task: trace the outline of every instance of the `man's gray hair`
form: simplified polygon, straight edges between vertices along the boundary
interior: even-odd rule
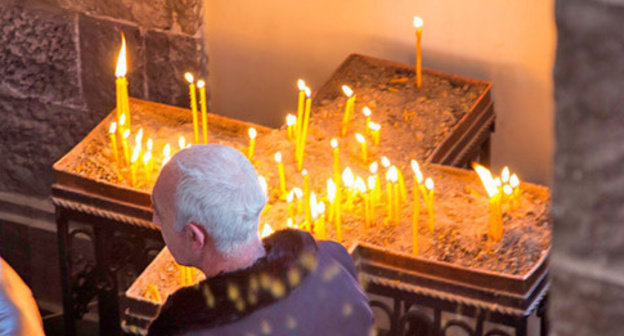
[[[259,216],[267,201],[266,197],[259,183],[257,174],[253,166],[242,153],[235,149],[224,145],[194,145],[189,148],[179,152],[175,161],[179,170],[179,177],[175,197],[176,215],[174,228],[180,232],[191,220],[203,226],[209,236],[213,239],[216,249],[225,255],[231,255],[233,251],[243,247],[254,239],[258,239],[258,228]]]

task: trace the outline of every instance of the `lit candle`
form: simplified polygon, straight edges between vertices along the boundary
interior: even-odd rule
[[[495,183],[490,171],[486,168],[476,163],[473,163],[473,168],[479,176],[489,196],[489,237],[495,241],[499,241],[502,237],[502,213],[500,200],[501,196],[498,188]]]
[[[309,226],[311,222],[310,196],[309,177],[308,173],[306,169],[303,169],[301,173],[303,177],[304,181],[303,200],[304,205],[305,221],[305,226]]]
[[[400,214],[399,212],[400,208],[400,201],[401,201],[399,193],[399,186],[397,182],[398,180],[398,171],[395,165],[390,167],[391,178],[393,193],[392,199],[394,203],[393,204],[394,208],[392,212],[394,216],[394,220],[395,224],[399,224]]]
[[[368,135],[370,134],[370,130],[369,125],[371,122],[371,115],[372,113],[370,109],[366,106],[364,107],[363,107],[362,111],[366,119],[365,120],[366,134]]]
[[[368,123],[368,128],[369,128],[372,135],[373,141],[375,146],[379,146],[379,142],[381,125],[373,122],[372,121]]]
[[[428,221],[430,231],[433,232],[434,228],[434,183],[433,181],[430,177],[425,180],[425,186],[428,191],[427,204],[428,211],[429,217],[429,223]]]
[[[122,114],[119,120],[119,127],[117,127],[120,137],[122,136],[126,128],[125,129],[125,124],[126,118],[125,114]]]
[[[342,85],[342,89],[344,93],[348,98],[345,105],[345,110],[342,125],[341,135],[344,136],[346,135],[347,125],[349,121],[351,111],[354,109],[354,104],[356,96],[354,95],[353,91],[350,87],[346,85]]]
[[[203,143],[206,144],[208,143],[207,122],[207,107],[206,94],[205,81],[200,79],[197,83],[197,87],[199,88],[200,96],[200,104],[202,116],[202,125]]]
[[[364,212],[365,222],[365,232],[367,232],[370,226],[370,213],[369,194],[368,196],[366,185],[361,177],[357,177],[355,183],[355,188],[362,196]]]
[[[330,144],[333,150],[333,173],[334,183],[339,190],[340,186],[340,172],[339,153],[338,142],[335,138],[331,138]]]
[[[110,135],[112,149],[115,162],[119,165],[118,158],[118,153],[116,135],[117,124],[116,122],[112,122],[109,129],[109,137]]]
[[[149,163],[152,157],[152,153],[148,151],[149,152],[145,152],[143,156],[143,163],[145,176],[146,184],[150,181],[151,181],[151,171],[149,168]]]
[[[263,226],[261,234],[261,238],[264,238],[270,236],[274,231],[271,226],[267,223],[266,222]]]
[[[382,156],[381,159],[381,163],[384,168],[389,168],[391,163],[390,164],[390,160],[385,156]]]
[[[317,227],[318,237],[323,240],[327,239],[327,237],[325,225],[325,203],[321,201],[317,205],[316,209],[317,215],[319,218],[316,222],[315,226]]]
[[[287,130],[288,134],[288,139],[291,140],[293,139],[293,128],[296,126],[297,122],[297,118],[296,116],[292,114],[288,114],[286,117]]]
[[[297,163],[297,169],[299,172],[302,168],[305,150],[307,133],[308,129],[310,115],[311,105],[311,90],[306,86],[305,91],[306,96],[304,118],[302,128],[299,147],[299,153]]]
[[[137,133],[135,136],[135,146],[138,146],[139,150],[139,155],[143,154],[142,153],[142,143],[143,133],[143,128],[141,128]]]
[[[518,177],[515,173],[513,174],[512,174],[509,181],[509,185],[513,188],[512,205],[512,209],[516,209],[518,200],[517,199],[520,192],[520,190],[519,186],[520,182]]]
[[[185,136],[180,136],[178,142],[178,146],[179,144],[180,150],[181,150],[185,148],[186,148],[186,141],[184,137]]]
[[[117,62],[115,74],[116,76],[116,83],[117,115],[117,120],[121,127],[121,115],[125,115],[127,123],[127,128],[130,129],[131,122],[130,117],[128,93],[127,87],[128,83],[126,79],[127,68],[126,51],[126,46],[125,37],[122,32],[122,43]]]
[[[504,185],[505,184],[509,183],[510,177],[510,171],[507,165],[502,169],[501,176],[501,181]]]
[[[373,192],[374,194],[375,201],[378,202],[381,200],[381,193],[380,189],[381,184],[380,179],[378,173],[378,165],[377,161],[373,162],[369,167],[370,172],[374,175],[375,181],[375,188]]]
[[[411,160],[411,166],[414,173],[413,190],[413,199],[414,205],[413,209],[412,232],[412,251],[413,255],[418,255],[418,230],[419,226],[420,204],[419,190],[418,186],[422,183],[423,177],[418,164],[416,160]]]
[[[199,137],[198,122],[197,109],[196,92],[193,75],[187,71],[184,76],[189,83],[189,87],[190,103],[192,114],[193,121],[194,137],[194,143],[197,144],[199,143]]]
[[[356,133],[355,135],[357,142],[359,142],[361,146],[362,158],[363,163],[366,164],[368,160],[367,147],[367,143],[365,138],[360,133]]]
[[[153,140],[150,138],[147,139],[146,146],[147,151],[149,154],[148,159],[147,168],[149,171],[149,175],[148,181],[151,180],[151,173],[153,169],[154,155],[152,154],[153,148]]]
[[[327,199],[328,199],[330,203],[329,208],[329,214],[328,218],[330,221],[333,220],[335,211],[334,210],[334,205],[336,193],[336,186],[332,179],[328,179],[327,182]]]
[[[131,184],[132,186],[136,186],[137,181],[136,176],[137,169],[136,165],[136,161],[137,161],[141,150],[140,145],[136,144],[134,148],[130,163],[131,169]]]
[[[295,187],[292,191],[297,199],[297,212],[298,214],[302,212],[303,210],[303,191],[299,188]]]
[[[296,122],[296,154],[299,150],[300,140],[302,129],[303,118],[304,108],[304,103],[306,95],[305,91],[306,87],[305,81],[301,79],[297,79],[297,85],[299,90],[298,99],[297,117]]]
[[[376,218],[376,204],[377,200],[375,198],[375,190],[378,188],[375,176],[369,176],[368,179],[368,186],[369,194],[368,198],[370,207],[370,214],[372,223],[375,223],[374,222]]]
[[[316,229],[318,228],[315,222],[318,217],[317,208],[316,196],[314,192],[311,192],[310,195],[308,203],[306,207],[309,209],[310,213],[310,220],[305,224],[306,230],[307,230],[312,233],[316,233]]]
[[[288,217],[290,221],[294,221],[294,214],[295,216],[294,210],[295,212],[293,203],[294,199],[294,191],[291,190],[286,196]]]
[[[345,186],[344,191],[347,195],[347,201],[345,205],[346,209],[348,210],[352,210],[353,206],[353,194],[352,189],[354,185],[355,180],[352,171],[349,167],[346,167],[342,174],[343,185]]]
[[[169,144],[168,143],[164,146],[163,151],[163,155],[162,166],[166,165],[166,164],[170,159],[171,152],[171,148]]]
[[[126,165],[129,165],[130,163],[130,156],[128,142],[128,138],[130,134],[130,130],[128,129],[126,129],[123,134],[122,137],[122,148],[124,153],[124,157]]]
[[[257,132],[255,128],[251,127],[248,131],[249,139],[248,155],[247,156],[250,161],[253,161],[253,158],[255,147]]]
[[[423,26],[423,21],[419,16],[414,16],[413,24],[416,30],[416,78],[417,86],[420,90],[422,83],[422,73],[421,75],[422,70],[421,47],[421,42]]]
[[[338,188],[332,179],[328,179],[327,183],[328,189],[328,198],[330,202],[330,220],[333,219],[335,224],[336,230],[336,239],[338,242],[342,242],[341,219],[341,211],[340,196],[340,192],[338,192]]]
[[[281,152],[277,152],[274,157],[276,162],[277,162],[278,167],[278,171],[280,187],[280,192],[282,196],[286,195],[286,187],[285,182],[284,165],[283,167]]]
[[[268,184],[266,180],[263,176],[259,175],[258,177],[258,181],[261,188],[265,195],[266,196],[268,196]]]

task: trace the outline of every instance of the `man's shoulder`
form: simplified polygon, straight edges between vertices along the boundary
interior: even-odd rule
[[[338,262],[343,267],[344,267],[353,278],[357,279],[357,272],[353,260],[343,245],[335,241],[326,240],[322,240],[317,242],[319,248],[319,252],[327,254],[332,258]]]

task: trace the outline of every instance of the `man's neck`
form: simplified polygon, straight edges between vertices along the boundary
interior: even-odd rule
[[[219,254],[216,258],[214,253],[209,253],[205,257],[201,269],[207,278],[213,277],[220,273],[227,273],[246,268],[252,265],[260,258],[265,257],[265,251],[262,242],[258,241],[257,243],[250,244],[240,249],[233,255],[226,258]]]

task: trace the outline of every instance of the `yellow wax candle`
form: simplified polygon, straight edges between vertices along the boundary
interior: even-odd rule
[[[114,159],[114,160],[118,165],[118,153],[116,135],[117,124],[116,122],[112,122],[109,129],[109,134],[111,141],[112,150]]]
[[[416,30],[416,76],[417,86],[420,90],[422,83],[422,70],[421,47],[421,42],[423,26],[423,20],[419,17],[415,16],[413,22],[414,26]]]
[[[376,204],[377,200],[375,198],[375,190],[377,189],[376,180],[375,176],[369,176],[368,179],[368,188],[369,192],[368,195],[369,209],[371,221],[373,223],[375,223],[376,219]]]
[[[342,209],[341,208],[341,201],[342,197],[340,192],[337,192],[334,207],[335,214],[334,218],[336,230],[336,241],[340,243],[342,243],[342,239],[341,220],[341,213]]]
[[[520,185],[519,179],[515,173],[511,175],[509,183],[512,188],[513,188],[512,202],[512,211],[513,209],[514,211],[517,206],[518,200],[518,196],[520,192],[519,183]]]
[[[280,192],[282,196],[286,195],[286,187],[285,180],[284,165],[283,167],[281,152],[277,152],[274,157],[276,162],[277,162],[278,167],[278,171],[280,187]]]
[[[124,157],[126,165],[129,165],[130,163],[130,156],[128,142],[128,138],[130,134],[130,130],[128,129],[126,129],[123,134],[122,137],[122,148],[124,153]]]
[[[297,171],[301,171],[303,163],[303,159],[305,154],[305,150],[307,133],[309,122],[311,106],[311,91],[307,86],[305,89],[306,96],[304,117],[301,135],[300,139],[299,152],[297,163]]]
[[[378,164],[375,160],[369,167],[370,172],[374,175],[375,181],[375,189],[373,190],[374,196],[374,198],[376,202],[380,202],[381,200],[381,193],[380,189],[381,184],[380,179],[378,173]]]
[[[287,131],[289,141],[290,140],[292,140],[294,135],[294,131],[293,129],[297,123],[297,118],[296,116],[292,114],[288,114],[286,117]]]
[[[251,127],[248,131],[249,139],[248,155],[247,156],[250,161],[253,161],[253,158],[255,147],[257,132],[255,128]]]
[[[310,197],[309,175],[306,169],[304,169],[301,173],[303,177],[304,181],[303,200],[306,225],[310,225],[311,221]]]
[[[355,135],[357,142],[359,142],[361,146],[362,158],[363,163],[366,164],[368,160],[367,147],[367,143],[365,138],[360,133],[356,133]]]
[[[432,179],[428,177],[425,181],[425,186],[428,190],[427,205],[429,217],[429,221],[428,223],[430,231],[432,231],[433,233],[434,227],[434,183]]]
[[[401,199],[401,201],[405,201],[407,198],[407,194],[404,179],[403,175],[401,171],[402,170],[397,169],[398,178],[398,182]]]
[[[483,166],[473,162],[473,168],[479,176],[489,196],[489,237],[495,241],[499,241],[502,237],[502,215],[500,199],[501,197],[500,193],[489,170]]]
[[[386,215],[387,221],[388,223],[393,220],[394,216],[393,215],[393,208],[392,187],[391,182],[387,179],[386,186],[386,192],[387,196],[386,205]]]
[[[300,140],[302,129],[304,109],[304,103],[306,95],[305,91],[306,87],[305,81],[301,79],[298,79],[297,84],[299,91],[298,98],[296,126],[296,153],[299,153]]]
[[[325,203],[323,202],[318,202],[316,210],[319,218],[317,222],[318,230],[318,235],[319,239],[325,240],[327,237],[325,225]]]
[[[352,210],[353,206],[353,195],[352,188],[354,187],[355,179],[351,169],[348,167],[343,171],[342,176],[343,184],[345,188],[344,188],[343,192],[347,194],[347,201],[345,205],[345,206],[348,210]]]
[[[162,166],[166,165],[170,158],[171,152],[171,148],[169,144],[168,143],[164,146],[163,151],[163,155]]]
[[[392,213],[394,216],[394,220],[395,224],[399,224],[399,218],[400,200],[398,180],[398,171],[395,166],[391,166],[388,171],[389,175],[389,183],[391,184],[393,193],[392,198],[393,203],[392,204],[393,210],[392,208]]]
[[[191,73],[187,72],[184,76],[189,83],[189,89],[190,103],[192,114],[193,121],[194,137],[194,143],[199,145],[199,131],[198,124],[197,107],[196,90],[194,82],[194,78]]]
[[[129,128],[127,128],[125,127],[125,123],[126,119],[125,114],[122,114],[119,120],[119,127],[117,127],[117,132],[118,132],[120,137],[122,137],[125,130]]]
[[[368,135],[370,135],[370,130],[369,125],[371,122],[371,116],[372,112],[371,112],[370,108],[366,107],[363,107],[362,111],[365,117],[365,121],[366,133]]]
[[[413,207],[412,228],[412,255],[418,255],[418,231],[419,225],[420,205],[420,201],[419,192],[417,186],[419,184],[415,175],[412,189],[413,193],[413,203],[414,203]]]
[[[126,51],[126,46],[125,37],[122,32],[122,43],[119,54],[115,72],[116,78],[117,117],[117,121],[120,122],[121,115],[125,115],[127,124],[126,127],[130,129],[131,122],[129,113],[129,109],[128,94],[127,87],[128,83],[126,79],[127,68]]]
[[[131,184],[132,186],[136,186],[137,182],[137,176],[136,178],[137,170],[137,162],[140,152],[141,149],[139,145],[135,145],[130,163],[131,169]]]
[[[369,127],[373,140],[375,146],[379,146],[379,142],[381,125],[373,122],[372,121],[368,123],[368,127]]]
[[[334,138],[332,138],[330,142],[330,144],[333,149],[333,174],[334,182],[337,188],[339,189],[340,185],[340,170],[338,141]]]
[[[303,209],[303,191],[299,188],[295,187],[292,191],[297,199],[297,214],[298,214],[302,213]]]
[[[327,183],[327,197],[330,203],[329,215],[329,219],[330,221],[334,219],[335,213],[335,205],[336,193],[337,189],[335,184],[333,180],[328,178]]]
[[[143,162],[144,172],[145,176],[146,184],[150,182],[148,181],[151,181],[151,171],[149,168],[149,162],[151,161],[152,153],[148,151],[149,152],[145,152],[143,156]]]
[[[353,90],[348,86],[343,84],[342,89],[344,93],[348,98],[345,105],[345,110],[342,124],[341,135],[344,136],[346,135],[347,126],[350,118],[350,114],[354,107],[355,97],[354,93],[353,95]]]
[[[356,188],[362,196],[363,204],[363,209],[365,220],[365,232],[367,232],[370,227],[370,210],[369,199],[367,191],[366,185],[361,177],[357,177],[355,184]]]
[[[207,115],[207,105],[206,94],[205,81],[200,79],[197,83],[197,87],[199,88],[200,94],[200,104],[202,116],[202,127],[203,143],[206,144],[208,143],[208,138]]]
[[[316,228],[313,228],[313,227],[315,223],[314,223],[318,217],[316,209],[317,204],[316,199],[315,193],[311,192],[309,197],[309,201],[307,203],[306,208],[309,209],[310,215],[310,219],[305,222],[304,225],[305,229],[312,233],[316,234]]]
[[[286,197],[287,205],[288,218],[293,222],[294,222],[294,215],[295,215],[294,211],[295,211],[293,203],[294,199],[294,191],[290,190],[292,191],[288,193]]]

